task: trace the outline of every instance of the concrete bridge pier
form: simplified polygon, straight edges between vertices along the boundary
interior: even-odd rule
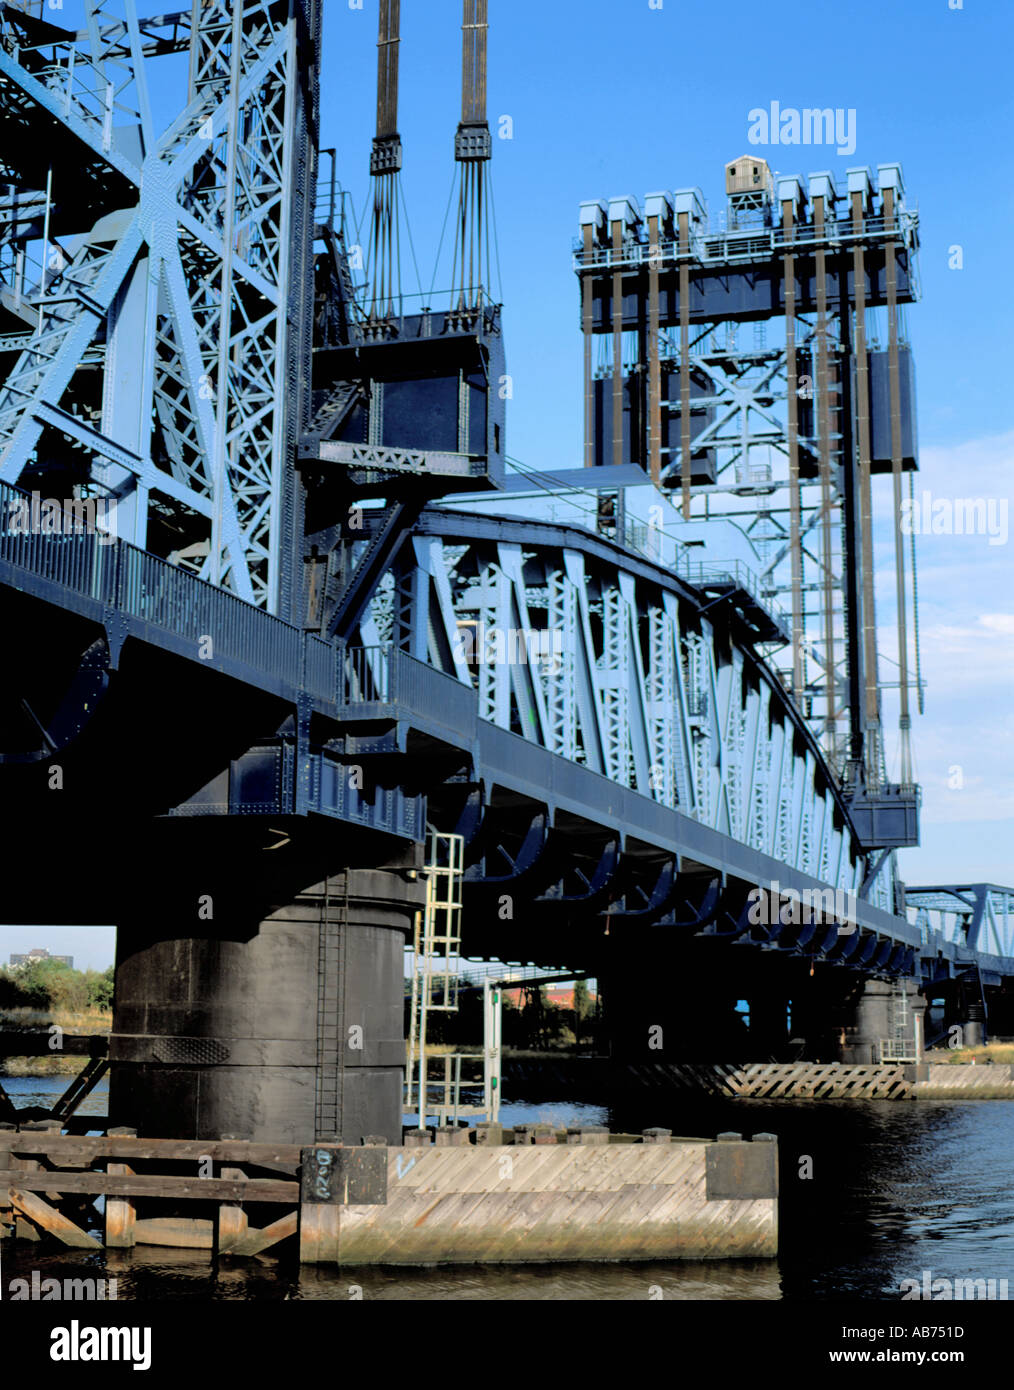
[[[307,1143],[327,1139],[358,1143],[368,1133],[401,1142],[404,1051],[403,1014],[403,948],[425,894],[417,868],[352,868],[309,886],[285,906],[253,920],[201,930],[191,911],[185,926],[174,894],[166,905],[148,901],[118,929],[110,1107],[111,1123],[133,1125],[142,1137],[219,1138],[225,1133],[253,1140]]]
[[[977,1047],[983,1045],[985,1038],[985,1025],[986,1019],[984,1005],[980,1002],[971,1002],[966,1008],[966,1020],[963,1027],[963,1038],[965,1047]]]
[[[925,1002],[918,993],[918,983],[912,979],[887,980],[866,979],[851,1009],[851,1019],[843,1028],[839,1059],[844,1063],[869,1064],[887,1060],[881,1056],[884,1041],[896,1041],[911,1055],[917,1050]]]

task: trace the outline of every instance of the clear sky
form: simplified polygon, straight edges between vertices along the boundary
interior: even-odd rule
[[[916,485],[938,497],[1009,498],[1014,470],[1014,430],[1009,355],[1011,227],[1014,223],[1014,99],[1010,77],[1014,5],[1004,0],[876,0],[793,0],[770,6],[731,0],[490,0],[489,114],[494,136],[493,172],[508,360],[515,390],[508,417],[508,451],[533,468],[570,467],[581,463],[581,342],[570,247],[582,199],[699,185],[716,213],[724,205],[723,164],[754,147],[781,173],[901,161],[909,199],[920,211],[922,302],[907,313],[916,360],[922,470]],[[921,633],[928,704],[913,733],[917,770],[924,783],[924,846],[902,855],[902,873],[910,882],[993,880],[1014,883],[1014,574],[1011,543],[991,546],[987,537],[932,535],[919,538]],[[460,110],[460,0],[402,0],[400,124],[405,150],[403,185],[422,288],[429,288],[453,174],[452,141]],[[375,111],[377,1],[325,0],[323,145],[339,148],[339,176],[361,212],[367,204],[369,149]],[[783,107],[829,107],[855,111],[856,149],[850,156],[815,147],[749,146],[749,111],[775,100]],[[98,967],[112,959],[112,933],[104,929],[0,928],[0,958],[38,943]],[[418,287],[406,245],[402,280],[407,293]],[[66,0],[64,23],[79,23],[78,0]],[[446,238],[436,289],[449,280]],[[891,564],[890,544],[878,547],[878,564]],[[513,138],[497,139],[506,115]],[[959,245],[964,267],[949,268]]]

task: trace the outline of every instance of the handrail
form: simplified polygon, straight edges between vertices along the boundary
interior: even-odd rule
[[[145,625],[183,640],[194,660],[234,663],[341,708],[357,705],[400,703],[410,709],[436,709],[438,721],[465,733],[474,717],[472,688],[391,646],[354,647],[320,638],[165,560],[101,529],[94,498],[46,504],[45,530],[42,499],[10,484],[0,482],[0,561],[65,588],[107,609],[119,610]]]
[[[582,243],[574,241],[573,250],[574,268],[634,266],[648,263],[650,258],[656,265],[687,260],[707,265],[741,261],[746,262],[784,250],[822,247],[843,247],[857,242],[891,240],[912,244],[917,234],[918,213],[906,209],[890,224],[882,215],[867,217],[858,232],[849,220],[825,222],[823,235],[811,224],[796,224],[789,232],[782,228],[764,227],[701,233],[690,236],[688,250],[682,251],[677,240],[664,240],[654,249],[650,243],[630,240],[617,249],[610,246],[594,246],[588,255]]]
[[[95,498],[65,502],[61,510],[46,502],[47,526],[43,531],[43,500],[7,483],[0,483],[0,560],[107,607],[118,609],[143,623],[193,644],[193,658],[216,662],[223,658],[295,686],[307,685],[314,695],[336,701],[336,647],[328,659],[321,651],[321,639],[166,561],[97,527]],[[324,665],[329,659],[332,672],[325,681]]]

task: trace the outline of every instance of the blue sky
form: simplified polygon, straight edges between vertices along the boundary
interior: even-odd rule
[[[956,10],[945,0],[845,0],[761,7],[743,0],[661,0],[490,0],[489,116],[494,133],[493,171],[508,360],[515,390],[508,417],[508,451],[532,467],[570,467],[581,463],[581,346],[570,248],[582,199],[699,185],[716,214],[724,205],[723,164],[747,150],[748,112],[769,105],[854,109],[857,145],[850,157],[814,147],[756,149],[781,173],[897,161],[903,163],[908,197],[920,210],[922,302],[907,313],[916,359],[922,472],[916,483],[939,497],[1009,497],[1014,469],[1014,415],[1009,378],[1009,230],[1014,221],[1014,99],[1010,77],[1014,8],[1007,0],[967,0]],[[908,881],[1014,880],[1014,724],[1010,696],[1014,666],[1014,542],[991,547],[986,537],[927,536],[919,539],[921,631],[928,706],[914,733],[916,765],[924,784],[924,846],[901,857]],[[460,0],[405,0],[402,6],[400,124],[405,150],[403,186],[423,288],[433,281],[435,254],[453,174],[452,142],[460,105]],[[376,64],[377,1],[325,0],[323,144],[339,150],[339,176],[360,211],[366,206]],[[0,928],[0,957],[39,943],[101,968],[112,959],[112,932],[103,928]],[[403,285],[413,292],[416,277],[405,246]],[[65,0],[64,23],[79,23],[80,3]],[[496,139],[500,116],[511,117],[513,139]],[[948,269],[949,248],[962,246],[963,270]],[[437,290],[450,279],[446,241]],[[891,565],[890,543],[878,547],[878,565]]]
[[[998,253],[1008,238],[1014,195],[1011,154],[1014,106],[1008,67],[1014,36],[1014,7],[1005,0],[968,0],[965,10],[948,10],[947,0],[847,0],[832,4],[788,3],[771,10],[734,0],[718,8],[704,0],[664,0],[660,11],[641,0],[490,0],[489,115],[495,138],[500,115],[513,118],[513,140],[494,139],[493,165],[508,349],[515,394],[508,425],[509,451],[531,465],[561,466],[580,462],[580,342],[576,283],[569,262],[582,199],[699,185],[716,213],[724,206],[723,164],[747,149],[748,111],[777,99],[783,106],[855,109],[856,153],[846,158],[819,147],[757,149],[782,173],[900,160],[921,217],[923,303],[909,315],[917,356],[922,444],[943,445],[999,433],[1011,426],[1004,390],[1006,324],[998,309]],[[403,184],[424,286],[428,288],[452,175],[451,144],[460,102],[460,0],[402,4],[400,124],[405,150]],[[342,180],[360,208],[366,203],[368,153],[374,115],[376,0],[350,11],[345,0],[326,0],[324,145],[338,145]],[[948,270],[948,246],[964,247],[964,270]],[[415,279],[405,256],[405,288]]]

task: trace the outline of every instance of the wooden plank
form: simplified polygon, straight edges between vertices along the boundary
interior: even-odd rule
[[[339,1258],[340,1214],[342,1209],[336,1204],[302,1203],[299,1208],[298,1230],[299,1234],[299,1263],[337,1263]]]
[[[286,1171],[296,1172],[300,1161],[300,1146],[243,1141],[177,1140],[106,1136],[86,1136],[34,1133],[14,1134],[11,1148],[15,1153],[29,1155],[54,1155],[66,1162],[78,1161],[84,1167],[103,1157],[129,1162],[142,1159],[181,1161],[209,1158],[215,1161],[230,1161],[256,1166],[262,1162],[273,1165],[285,1165]]]
[[[240,1203],[220,1203],[216,1213],[214,1235],[214,1248],[220,1253],[227,1253],[246,1236],[248,1225],[247,1215]],[[246,1181],[246,1173],[242,1168],[223,1166],[220,1174],[221,1180],[238,1181]]]
[[[240,1182],[214,1178],[169,1177],[154,1175],[115,1176],[104,1173],[33,1172],[18,1175],[18,1183],[28,1191],[77,1192],[118,1196],[156,1197],[203,1200],[248,1201],[289,1203],[298,1201],[299,1185],[294,1182],[254,1179]]]
[[[9,1195],[7,1172],[12,1165],[10,1142],[15,1136],[13,1131],[0,1130],[0,1227],[9,1224],[9,1214],[12,1210]]]
[[[13,1206],[31,1221],[59,1239],[66,1245],[77,1248],[102,1249],[101,1244],[49,1204],[30,1191],[12,1187],[10,1194]]]
[[[209,1250],[213,1248],[213,1220],[174,1216],[138,1220],[135,1224],[135,1240],[137,1245]]]
[[[226,1253],[239,1256],[254,1256],[280,1241],[297,1235],[299,1228],[299,1210],[294,1210],[262,1229],[249,1228],[240,1243]]]

